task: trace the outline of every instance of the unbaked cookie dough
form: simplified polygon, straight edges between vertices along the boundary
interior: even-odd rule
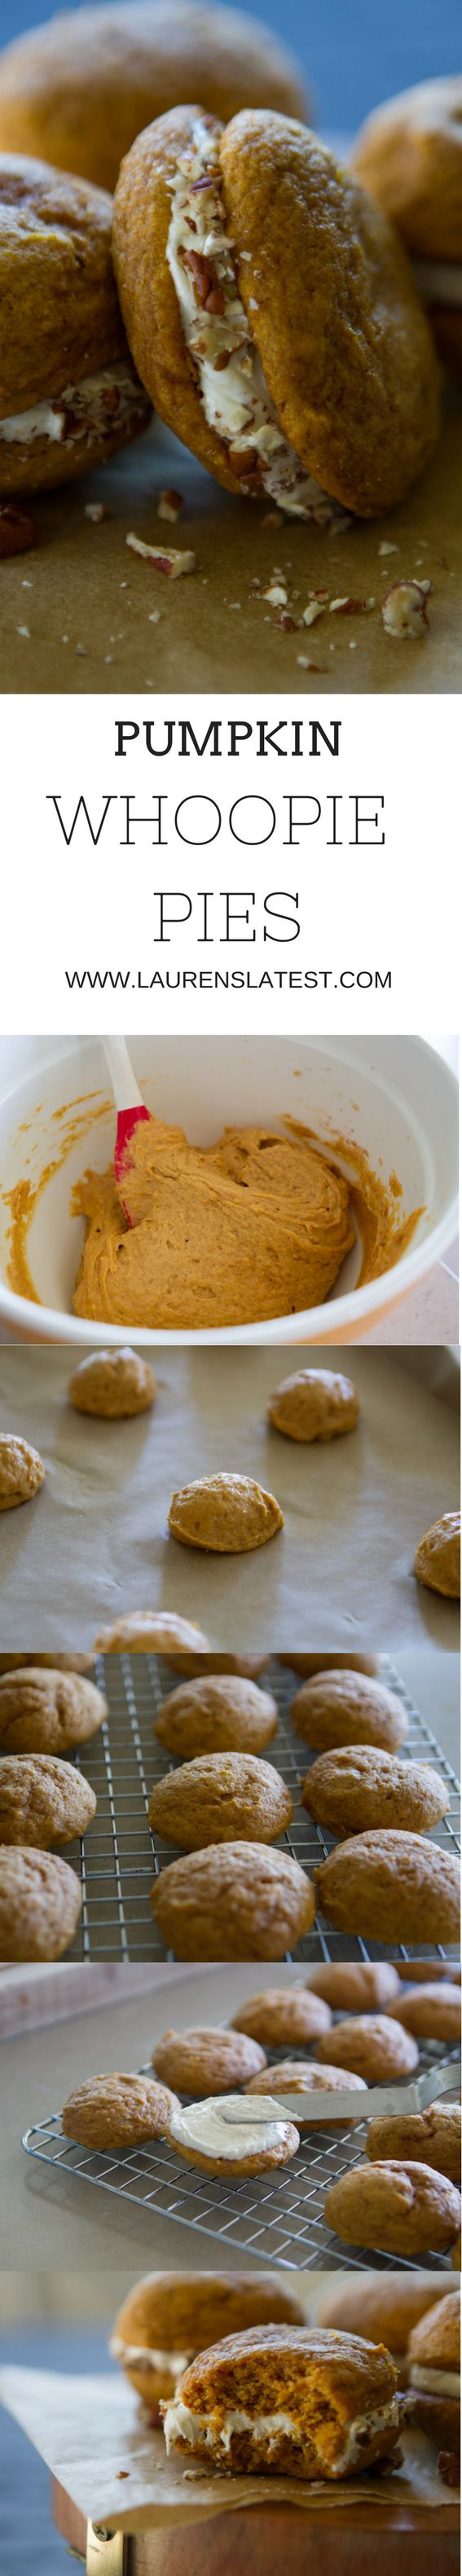
[[[429,1763],[402,1759],[376,1746],[360,1744],[350,1746],[342,1745],[319,1756],[308,1770],[301,1787],[301,1802],[313,1819],[340,1840],[373,1828],[402,1827],[421,1832],[430,1830],[450,1808],[450,1794],[444,1779]]]
[[[107,1701],[99,1688],[79,1674],[31,1668],[13,1675],[7,1674],[0,1679],[0,1747],[2,1752],[18,1754],[50,1753],[60,1755],[91,1739],[108,1715]]]
[[[57,1855],[22,1844],[2,1844],[0,1848],[0,1962],[55,1961],[70,1948],[83,1906],[81,1887],[75,1871]]]
[[[3,1755],[0,1764],[0,1843],[24,1844],[46,1850],[84,1835],[96,1812],[96,1797],[88,1781],[72,1764],[49,1754]]]
[[[425,1533],[418,1547],[414,1562],[414,1570],[421,1584],[445,1597],[460,1598],[460,1513],[446,1513]]]
[[[206,1753],[167,1773],[153,1788],[149,1802],[149,1824],[162,1839],[185,1851],[201,1851],[210,1844],[229,1843],[241,1838],[271,1844],[284,1833],[292,1821],[293,1805],[291,1794],[278,1770],[246,1751]]]
[[[69,1402],[80,1412],[101,1418],[116,1419],[137,1415],[150,1409],[155,1402],[156,1386],[151,1366],[129,1346],[93,1353],[82,1359],[69,1382],[68,1391]]]
[[[61,2123],[64,2133],[79,2144],[102,2151],[121,2151],[167,2133],[171,2116],[178,2106],[176,2096],[167,2087],[144,2075],[114,2073],[88,2078],[67,2100],[61,2114]]]
[[[352,1381],[344,1375],[327,1370],[304,1369],[297,1372],[282,1382],[270,1399],[268,1407],[269,1419],[279,1432],[298,1442],[309,1443],[314,1441],[327,1442],[352,1430],[357,1424],[360,1410],[359,1399]]]
[[[296,2154],[299,2144],[298,2129],[274,2108],[273,2116],[263,2097],[258,2096],[252,2103],[245,2097],[230,2093],[207,2098],[175,2111],[169,2123],[169,2143],[176,2153],[188,2163],[208,2173],[230,2178],[256,2174],[287,2163]]]
[[[245,1552],[258,1548],[274,1537],[284,1524],[282,1511],[276,1499],[251,1478],[232,1473],[220,1472],[213,1476],[197,1479],[173,1495],[168,1518],[171,1535],[184,1545],[212,1552],[231,1554]]]
[[[204,1850],[183,1856],[159,1872],[151,1892],[151,1904],[157,1926],[167,1948],[180,1960],[282,1959],[312,1926],[315,1914],[314,1888],[308,1875],[288,1853],[263,1844],[239,1840],[232,1843],[209,1846]]]
[[[274,1696],[243,1676],[207,1673],[204,1679],[190,1679],[168,1694],[153,1727],[158,1741],[181,1761],[209,1753],[236,1752],[260,1754],[277,1732],[278,1710]]]
[[[43,1484],[45,1477],[45,1469],[39,1453],[20,1436],[6,1433],[0,1436],[0,1511],[5,1511],[25,1503],[32,1499]]]
[[[455,2238],[460,2224],[460,2192],[444,2177],[417,2161],[391,2161],[372,2164],[362,2163],[341,2175],[327,2193],[324,2208],[326,2222],[344,2242],[367,2246],[408,2259],[414,2255],[447,2250]]]

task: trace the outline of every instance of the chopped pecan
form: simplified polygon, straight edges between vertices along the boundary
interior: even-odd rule
[[[37,543],[37,529],[31,513],[11,501],[0,505],[0,559],[6,559],[31,549]]]
[[[202,254],[191,249],[184,252],[184,266],[190,271],[192,276],[196,300],[204,309],[209,295],[213,289],[215,282],[212,270],[208,262]]]
[[[196,556],[191,550],[161,549],[154,544],[150,544],[138,537],[135,532],[129,532],[125,541],[130,549],[153,564],[155,570],[174,579],[194,571],[196,564]]]
[[[244,479],[257,468],[259,462],[257,452],[253,447],[232,449],[231,446],[229,452],[231,465],[237,479]]]

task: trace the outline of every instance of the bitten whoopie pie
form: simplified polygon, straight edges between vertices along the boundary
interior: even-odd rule
[[[438,373],[433,344],[406,255],[387,219],[309,130],[292,119],[263,110],[243,111],[225,128],[199,107],[181,107],[141,133],[121,169],[114,206],[114,255],[122,309],[135,366],[160,415],[228,490],[271,501],[302,519],[330,520],[334,502],[368,519],[398,502],[433,451],[438,429]]]
[[[395,2366],[383,2345],[375,2346],[356,2336],[313,2328],[276,2325],[233,2335],[199,2355],[180,2380],[173,2400],[163,2411],[167,2449],[191,2454],[213,2466],[239,2473],[284,2474],[313,2481],[344,2479],[381,2458],[393,2458],[401,2414]]]
[[[32,28],[6,48],[0,60],[0,145],[9,150],[38,154],[113,191],[123,155],[150,120],[177,106],[182,99],[201,97],[205,108],[227,120],[242,106],[264,105],[294,116],[305,113],[307,102],[303,79],[292,56],[265,24],[232,7],[201,5],[201,0],[107,0],[107,4],[54,15],[43,25]]]
[[[412,257],[415,277],[430,317],[440,353],[452,372],[462,373],[462,77],[456,76],[425,82],[383,104],[368,119],[357,137],[353,163],[369,192],[394,221]]]
[[[58,172],[40,161],[0,156],[0,493],[7,495],[56,485],[100,464],[139,433],[149,421],[150,405],[134,371],[123,330],[111,260],[111,200],[102,191]]]

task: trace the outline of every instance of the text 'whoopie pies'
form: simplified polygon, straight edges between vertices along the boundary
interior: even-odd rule
[[[121,318],[111,260],[112,200],[103,192],[36,161],[0,155],[0,493],[6,495],[53,486],[103,462],[147,426],[151,407],[133,369]]]
[[[291,119],[265,111],[243,111],[226,127],[193,105],[164,116],[139,136],[121,168],[114,205],[114,259],[124,320],[136,369],[161,417],[231,492],[268,498],[290,514],[320,521],[332,515],[332,501],[366,518],[389,508],[402,497],[435,448],[439,415],[438,368],[431,336],[403,247],[385,215],[308,129]]]

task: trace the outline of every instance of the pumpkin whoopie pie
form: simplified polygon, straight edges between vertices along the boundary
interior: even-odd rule
[[[274,32],[239,8],[202,5],[202,0],[105,0],[105,4],[56,13],[44,24],[29,29],[5,49],[0,61],[0,145],[5,149],[33,153],[113,190],[122,157],[149,120],[176,106],[182,98],[201,98],[206,109],[227,120],[242,106],[263,105],[297,116],[306,110],[306,91],[298,66]]]
[[[243,111],[225,128],[199,107],[189,106],[164,116],[138,137],[120,172],[114,206],[114,256],[123,315],[135,365],[159,414],[229,491],[268,499],[293,515],[322,522],[332,517],[332,503],[372,518],[398,502],[431,455],[438,430],[438,372],[433,343],[404,250],[388,220],[308,129],[292,119],[263,110]]]
[[[124,334],[111,261],[111,199],[101,191],[35,160],[1,156],[0,164],[0,493],[6,495],[33,491],[56,485],[104,462],[145,428],[150,416],[150,404],[136,377]]]
[[[383,104],[367,119],[356,140],[353,164],[370,193],[394,221],[412,257],[416,281],[428,311],[441,356],[452,374],[462,374],[462,78],[456,75],[425,82]]]

